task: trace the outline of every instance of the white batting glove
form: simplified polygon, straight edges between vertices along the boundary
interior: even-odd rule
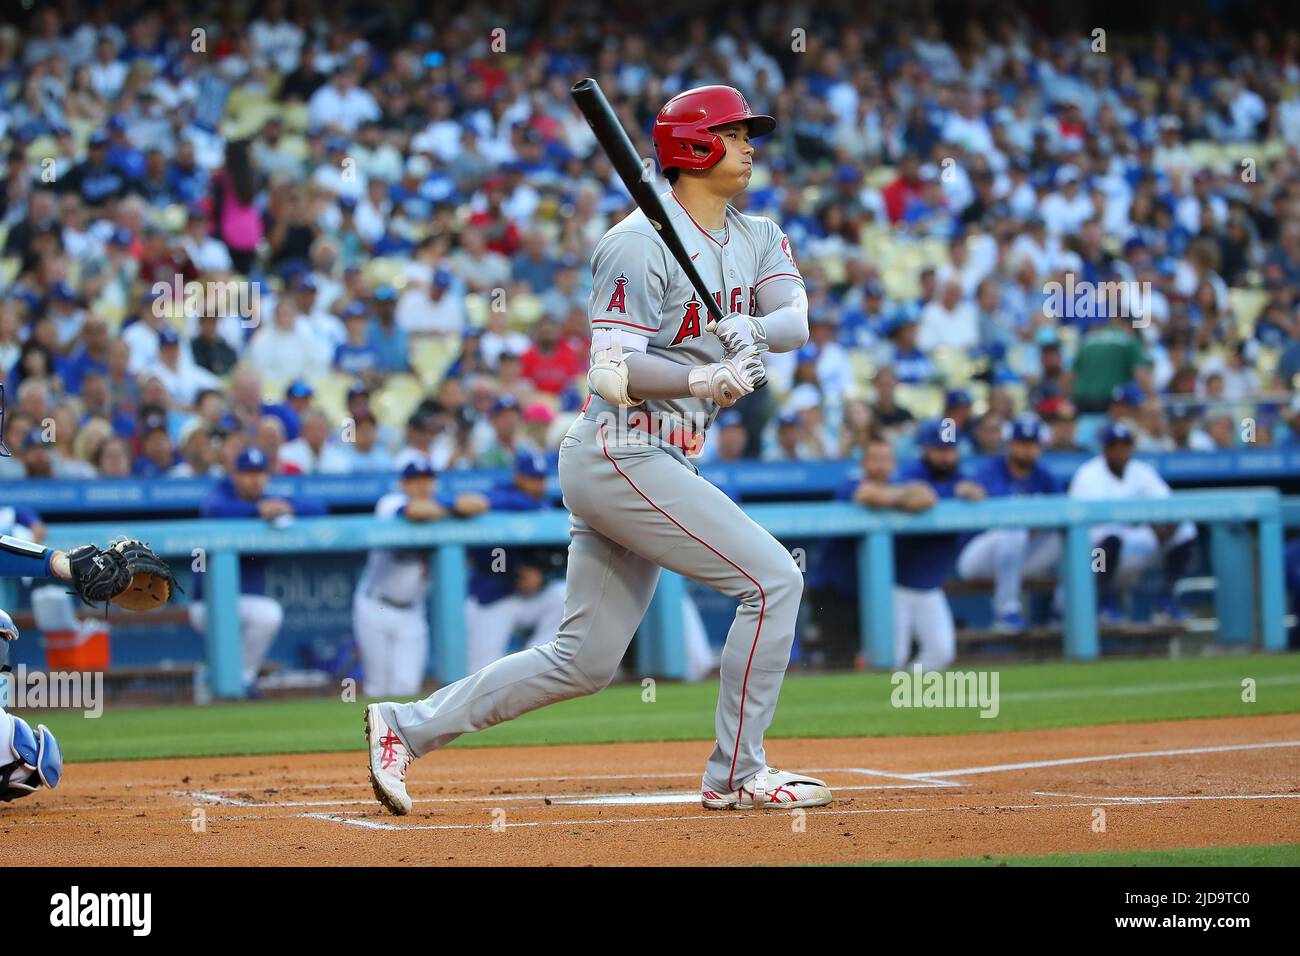
[[[768,348],[762,344],[744,345],[737,353],[718,362],[694,367],[688,375],[688,385],[692,396],[699,399],[712,401],[721,407],[730,407],[741,397],[752,393],[765,376],[765,371],[760,355]]]
[[[765,340],[765,331],[762,324],[755,318],[736,313],[732,313],[710,328],[720,341],[727,355],[734,355],[746,346],[760,344]]]

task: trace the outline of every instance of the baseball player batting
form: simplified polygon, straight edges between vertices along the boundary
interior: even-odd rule
[[[608,230],[592,256],[590,398],[560,443],[559,476],[571,523],[563,623],[554,641],[505,657],[419,702],[370,704],[365,713],[370,777],[377,799],[395,815],[412,810],[404,779],[410,762],[457,738],[551,703],[599,691],[612,680],[665,567],[735,598],[739,605],[722,654],[715,744],[702,777],[702,803],[707,809],[810,807],[831,803],[832,794],[823,781],[768,767],[763,743],[787,668],[803,586],[802,574],[785,548],[720,490],[700,476],[693,462],[717,413],[753,391],[764,378],[761,351],[794,351],[808,340],[807,301],[788,240],[772,220],[743,215],[729,204],[751,181],[754,152],[750,138],[773,132],[775,119],[753,113],[737,89],[712,85],[683,92],[665,104],[651,132],[657,159],[673,189],[662,197],[669,222],[724,316],[708,334],[708,312],[687,273],[670,254],[656,227],[640,208]]]

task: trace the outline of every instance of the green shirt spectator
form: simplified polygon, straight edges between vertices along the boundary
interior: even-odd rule
[[[1149,370],[1152,363],[1141,343],[1125,319],[1120,319],[1087,334],[1080,344],[1073,368],[1075,375],[1073,401],[1081,412],[1101,412],[1106,410],[1116,387],[1136,380],[1145,391],[1150,391]]]

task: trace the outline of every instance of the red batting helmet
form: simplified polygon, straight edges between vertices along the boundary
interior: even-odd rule
[[[676,168],[703,170],[711,167],[726,153],[722,138],[711,129],[739,121],[747,121],[751,137],[765,135],[775,130],[776,122],[772,116],[753,114],[743,95],[730,86],[715,85],[696,88],[681,93],[669,100],[659,113],[653,127],[652,138],[661,169]],[[702,155],[695,151],[694,146],[704,147],[708,154]]]

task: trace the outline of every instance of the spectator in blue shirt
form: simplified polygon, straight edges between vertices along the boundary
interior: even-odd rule
[[[350,304],[344,311],[343,316],[347,338],[335,350],[333,364],[336,371],[363,378],[372,379],[382,374],[383,358],[378,347],[370,336],[368,311],[364,303],[358,301]]]
[[[1021,633],[1026,627],[1021,601],[1022,582],[1025,577],[1039,577],[1050,573],[1060,560],[1062,544],[1060,532],[1052,529],[998,528],[979,533],[964,546],[957,562],[957,572],[962,579],[994,581],[994,628],[1005,633]],[[990,497],[1062,493],[1061,482],[1039,462],[1045,438],[1045,426],[1031,413],[1016,418],[1010,425],[1005,455],[988,459],[975,471],[975,478]]]
[[[886,329],[890,344],[882,364],[893,367],[899,383],[910,384],[925,383],[935,378],[937,371],[930,358],[917,347],[917,322],[912,316],[896,316]]]
[[[107,375],[109,370],[108,359],[110,339],[107,323],[101,318],[91,315],[85,321],[82,331],[82,347],[70,355],[56,360],[56,368],[67,393],[77,395],[81,394],[83,377],[89,373]]]
[[[378,287],[374,292],[375,318],[369,325],[369,341],[380,357],[380,367],[389,372],[404,372],[409,366],[409,346],[407,334],[396,322],[397,289],[386,284]]]

